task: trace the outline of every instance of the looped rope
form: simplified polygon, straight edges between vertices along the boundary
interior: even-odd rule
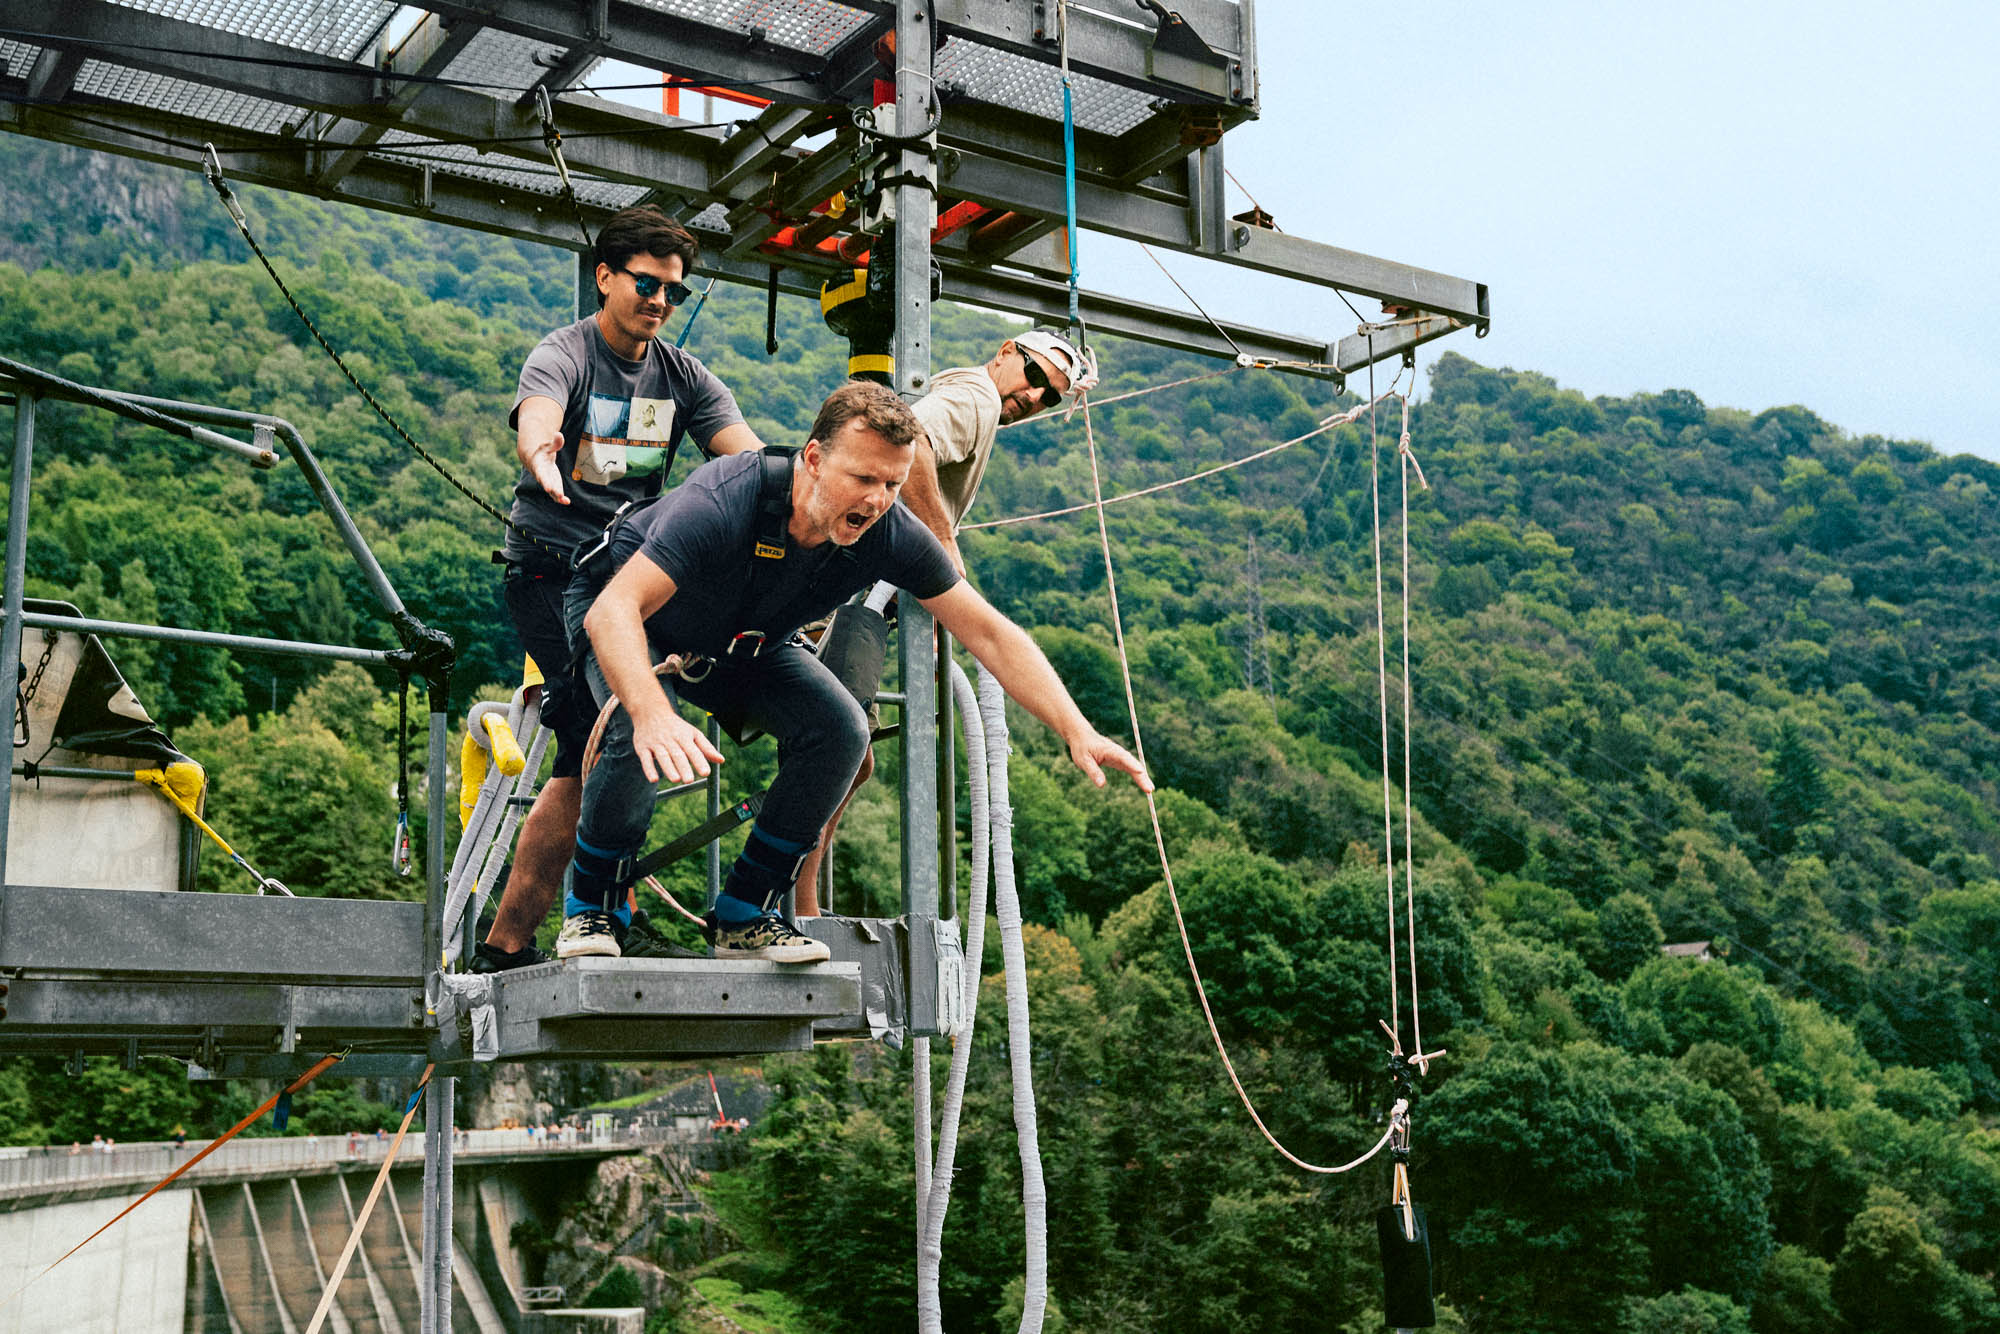
[[[1301,1170],[1318,1174],[1341,1174],[1357,1168],[1381,1152],[1395,1132],[1395,1116],[1407,1111],[1407,1101],[1399,1099],[1392,1112],[1390,1127],[1373,1147],[1352,1161],[1336,1166],[1317,1165],[1297,1156],[1269,1130],[1243,1084],[1224,1043],[1196,963],[1165,842],[1155,793],[1147,792],[1146,800],[1163,878],[1195,990],[1216,1051],[1242,1105],[1260,1133],[1278,1154]],[[1101,476],[1087,395],[1082,406],[1094,494],[1098,525],[1105,566],[1115,641],[1120,658],[1122,683],[1133,732],[1134,751],[1142,766],[1146,763],[1120,607],[1104,509],[1108,502],[1102,497]],[[1326,421],[1319,430],[1327,430],[1373,407],[1373,402]]]

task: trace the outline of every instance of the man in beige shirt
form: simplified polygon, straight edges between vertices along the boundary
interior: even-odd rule
[[[951,368],[933,375],[929,393],[910,406],[926,432],[899,500],[939,538],[955,568],[963,575],[966,568],[954,534],[975,499],[1001,425],[1016,423],[1059,403],[1067,392],[1092,389],[1098,381],[1095,360],[1060,334],[1037,329],[1005,341],[985,366]],[[866,752],[850,792],[803,863],[797,880],[795,916],[818,916],[818,871],[849,800],[873,772],[873,748]]]

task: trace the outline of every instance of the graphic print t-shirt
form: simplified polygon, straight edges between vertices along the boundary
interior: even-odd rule
[[[570,505],[558,505],[525,468],[516,484],[511,519],[540,541],[564,551],[599,532],[623,502],[658,494],[671,445],[684,433],[706,454],[715,433],[744,419],[730,391],[691,354],[656,339],[650,343],[642,361],[629,361],[611,352],[593,316],[551,332],[532,352],[523,367],[509,424],[514,426],[521,403],[533,395],[563,403],[563,446],[557,457]],[[534,546],[510,528],[504,542],[508,558],[519,559],[538,554]]]

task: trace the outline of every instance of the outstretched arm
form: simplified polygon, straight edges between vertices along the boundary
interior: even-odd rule
[[[643,623],[673,596],[677,588],[672,578],[641,553],[633,555],[604,588],[585,616],[584,626],[601,673],[632,719],[634,750],[648,781],[690,782],[711,772],[709,766],[723,759],[701,730],[681,719],[655,673]]]
[[[1026,632],[996,610],[962,579],[941,595],[922,602],[941,624],[961,641],[1014,698],[1065,740],[1073,762],[1098,786],[1104,785],[1106,766],[1127,772],[1142,791],[1153,791],[1153,784],[1141,763],[1122,747],[1097,732],[1083,715],[1039,647]]]
[[[516,411],[517,454],[522,464],[536,479],[550,497],[560,504],[569,504],[557,459],[564,441],[560,431],[563,418],[563,406],[551,398],[537,394],[523,400]]]

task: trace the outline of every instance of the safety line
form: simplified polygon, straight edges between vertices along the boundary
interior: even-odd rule
[[[14,1301],[30,1286],[119,1222],[228,1141],[256,1122],[283,1098],[301,1089],[332,1065],[343,1059],[347,1053],[343,1050],[324,1057],[280,1092],[275,1093],[244,1118],[172,1171],[107,1222],[14,1290],[0,1305],[1,1310]]]
[[[1254,360],[1245,353],[1232,337],[1200,304],[1163,263],[1149,246],[1141,242],[1139,246],[1196,310],[1233,349],[1240,364],[1254,364]]]
[[[1156,385],[1146,386],[1096,400],[1099,406],[1105,406],[1128,399],[1139,397],[1223,376],[1245,368],[1241,364],[1232,364],[1220,369]],[[1034,423],[1034,418],[1025,418],[1000,424],[997,429],[1003,431]]]
[[[1233,461],[1211,467],[1183,477],[1109,498],[1038,513],[960,525],[959,531],[996,528],[1067,515],[1135,499],[1160,492],[1246,465],[1326,433],[1342,425],[1350,424],[1373,405],[1373,400],[1324,420],[1314,430]]]
[[[410,1099],[398,1130],[388,1145],[380,1168],[327,1283],[305,1334],[318,1334],[335,1301],[335,1295],[362,1240],[364,1230],[388,1178],[402,1143],[419,1106],[435,1065],[427,1064]]]
[[[1069,20],[1070,0],[1063,0],[1058,12],[1059,59],[1062,96],[1066,215],[1066,245],[1068,265],[1068,312],[1071,329],[1080,331],[1083,327],[1080,303],[1079,233],[1077,212],[1076,161],[1072,82],[1069,61]]]
[[[1377,414],[1372,395],[1374,380],[1373,335],[1369,335],[1370,359],[1368,368],[1371,396],[1369,411],[1374,592],[1376,615],[1384,851],[1386,886],[1389,991],[1390,1011],[1389,1028],[1392,1045],[1400,1048],[1399,975],[1395,869],[1387,692],[1386,648],[1379,484],[1380,465]]]
[[[1388,1129],[1375,1145],[1359,1157],[1341,1166],[1323,1166],[1301,1159],[1274,1136],[1255,1107],[1236,1070],[1222,1039],[1193,952],[1166,847],[1155,792],[1145,793],[1165,885],[1195,989],[1214,1045],[1239,1099],[1260,1133],[1283,1158],[1303,1170],[1320,1174],[1341,1174],[1362,1165],[1382,1150],[1400,1127],[1408,1104],[1400,1098],[1391,1112]],[[1101,546],[1104,558],[1115,641],[1120,657],[1122,682],[1132,730],[1135,753],[1143,768],[1146,764],[1105,516],[1100,472],[1087,394],[1082,404]]]
[[[447,482],[478,507],[534,547],[568,565],[570,553],[529,534],[505,514],[468,488],[439,460],[414,439],[359,380],[306,313],[249,230],[246,216],[222,175],[219,162],[211,155],[204,166],[208,177],[240,233],[300,321],[366,403],[393,432]]]

